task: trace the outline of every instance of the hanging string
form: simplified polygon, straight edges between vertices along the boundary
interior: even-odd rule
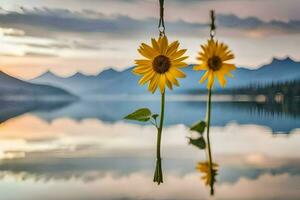
[[[211,22],[210,27],[210,35],[211,39],[213,39],[216,33],[215,17],[215,11],[213,10],[211,10],[210,13]]]
[[[164,0],[159,0],[160,8],[160,16],[158,28],[159,32],[159,34],[161,37],[165,35],[165,31],[164,18]]]

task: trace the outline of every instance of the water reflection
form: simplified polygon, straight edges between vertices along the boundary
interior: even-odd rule
[[[50,200],[117,199],[209,199],[209,193],[205,184],[199,184],[200,177],[206,173],[205,179],[207,183],[215,179],[208,173],[206,165],[207,161],[205,151],[201,151],[187,144],[186,137],[190,135],[189,127],[177,123],[182,120],[185,124],[189,124],[204,116],[205,103],[187,102],[176,102],[172,101],[168,103],[167,112],[170,118],[162,139],[165,177],[165,183],[158,187],[152,183],[153,164],[155,160],[155,131],[153,127],[127,123],[123,121],[118,121],[119,117],[140,106],[137,101],[99,101],[85,100],[68,104],[58,104],[51,107],[37,107],[20,111],[21,106],[15,105],[14,109],[21,115],[14,114],[13,107],[8,107],[1,112],[3,122],[0,126],[0,194],[8,200],[34,200],[43,199]],[[217,179],[214,185],[216,199],[297,199],[300,195],[299,187],[300,183],[300,156],[296,152],[300,152],[300,143],[299,116],[295,116],[285,113],[278,115],[274,114],[260,114],[250,111],[250,107],[240,102],[233,103],[227,102],[216,102],[214,106],[214,115],[211,137],[213,152],[213,161],[219,165]],[[275,130],[288,130],[289,134],[273,134]],[[195,165],[200,162],[199,168],[201,175],[195,169]],[[156,101],[148,101],[149,105],[155,107]],[[174,111],[175,106],[180,109],[180,115]],[[190,112],[196,108],[200,108],[199,113]],[[145,101],[139,103],[145,106]],[[113,106],[115,112],[110,111]],[[231,113],[238,113],[237,117]],[[261,123],[254,123],[261,120]]]
[[[205,160],[203,161],[198,161],[197,165],[196,166],[196,170],[200,172],[202,174],[201,178],[203,181],[205,185],[210,187],[210,195],[214,196],[214,186],[217,180],[216,178],[218,174],[219,166],[218,164],[214,162],[214,160],[212,150],[212,146],[210,140],[209,126],[209,122],[203,122],[205,121],[200,121],[194,125],[189,129],[194,132],[194,136],[188,137],[189,143],[191,145],[192,145],[201,151],[204,151],[205,156]],[[208,121],[209,121],[209,117],[208,116]]]
[[[210,187],[210,194],[213,195],[214,195],[214,186],[217,180],[216,177],[218,173],[219,164],[213,163],[208,160],[209,161],[202,162],[198,162],[196,168],[202,175],[201,179],[202,179],[205,185]]]
[[[73,101],[67,101],[69,100],[63,101],[46,101],[48,102],[42,101],[4,101],[0,100],[0,123],[2,123],[11,118],[12,118],[16,117],[25,113],[37,111],[44,112],[48,112],[58,110],[71,104],[75,102]]]
[[[99,97],[99,99],[86,99],[75,102],[53,102],[50,104],[36,103],[14,103],[12,102],[0,104],[0,118],[2,122],[10,118],[29,112],[47,121],[52,121],[58,118],[66,117],[78,120],[94,118],[108,122],[115,122],[120,120],[128,113],[130,113],[140,107],[148,106],[154,112],[158,112],[159,104],[158,99],[150,99],[146,102],[140,97],[133,97],[129,98],[123,97]],[[292,107],[281,104],[270,104],[254,102],[236,102],[221,101],[219,102],[214,102],[212,116],[212,125],[217,126],[224,126],[228,123],[234,121],[240,124],[256,124],[270,127],[274,133],[289,133],[294,129],[300,127],[300,115],[297,109],[300,105],[299,103],[290,104]],[[205,112],[205,102],[194,101],[194,98],[183,98],[182,101],[173,101],[174,97],[171,96],[166,107],[166,125],[182,124],[189,125],[200,118],[204,118]],[[183,100],[189,100],[188,102]]]
[[[151,183],[154,157],[153,152],[155,145],[148,141],[154,141],[155,135],[152,127],[120,122],[113,124],[102,122],[95,119],[84,120],[80,122],[66,118],[57,119],[49,123],[31,114],[27,114],[8,121],[1,126],[0,148],[3,156],[7,153],[23,152],[23,157],[2,157],[0,165],[1,174],[0,191],[13,199],[17,199],[22,193],[16,194],[10,190],[5,190],[7,187],[30,191],[31,196],[24,194],[24,199],[39,199],[38,195],[46,196],[50,199],[86,199],[121,198],[138,199],[142,198],[167,199],[190,199],[207,198],[208,193],[204,185],[199,185],[199,175],[195,170],[195,165],[201,157],[205,158],[205,152],[200,152],[196,149],[186,144],[186,136],[191,134],[185,125],[172,125],[167,128],[163,137],[164,150],[163,155],[166,173],[166,183],[158,189]],[[247,125],[229,124],[224,127],[213,127],[211,134],[214,151],[214,161],[221,165],[216,186],[216,198],[232,197],[230,192],[235,190],[240,198],[252,197],[248,191],[250,186],[256,188],[262,184],[270,184],[266,189],[270,187],[281,188],[277,195],[286,194],[287,199],[300,195],[296,189],[300,183],[300,164],[299,155],[294,153],[299,151],[300,141],[300,132],[296,129],[288,136],[272,136],[272,131],[266,127],[255,125]],[[261,197],[270,198],[274,196],[272,192],[266,194],[260,193]],[[183,194],[177,194],[178,189],[190,191]],[[115,193],[115,188],[122,188],[121,193]],[[61,192],[55,196],[48,193],[55,191]],[[78,191],[70,195],[64,191]],[[155,192],[153,197],[147,196]],[[281,186],[285,184],[290,188]],[[41,188],[40,192],[35,188]],[[136,191],[137,186],[140,190]]]
[[[25,181],[21,181],[15,184],[16,178],[20,179],[22,177],[6,177],[0,184],[0,190],[3,196],[10,200],[13,199],[19,199],[20,195],[24,200],[37,199],[43,199],[52,200],[57,199],[61,200],[106,199],[196,199],[208,199],[208,195],[204,188],[199,187],[199,177],[195,174],[191,173],[180,177],[170,174],[166,174],[168,178],[168,183],[158,188],[154,186],[152,182],[149,183],[149,176],[144,173],[134,173],[127,176],[117,177],[110,174],[103,175],[103,177],[94,181],[83,182],[75,179],[65,180],[61,180],[45,182],[37,182],[33,179],[29,179]],[[242,179],[238,182],[234,184],[226,184],[217,186],[218,192],[215,197],[217,199],[296,199],[300,196],[298,188],[290,186],[299,185],[299,177],[294,177],[287,174],[278,175],[264,174],[256,180],[252,180]],[[3,189],[16,188],[18,192],[9,193]]]

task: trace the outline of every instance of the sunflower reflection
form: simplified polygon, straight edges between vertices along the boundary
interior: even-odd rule
[[[196,166],[196,170],[198,171],[202,174],[201,178],[203,181],[205,185],[210,187],[210,192],[212,196],[214,193],[214,185],[216,181],[216,177],[218,173],[218,169],[219,167],[217,163],[210,164],[209,160],[207,163],[207,161],[205,162],[198,162]]]

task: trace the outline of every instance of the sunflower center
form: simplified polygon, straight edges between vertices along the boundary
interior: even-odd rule
[[[214,56],[208,59],[208,67],[214,71],[218,71],[221,67],[222,65],[222,61],[220,57],[218,56]]]
[[[167,57],[163,55],[158,55],[160,56],[155,57],[152,63],[153,68],[156,72],[161,74],[167,72],[169,69],[171,65],[170,59]]]

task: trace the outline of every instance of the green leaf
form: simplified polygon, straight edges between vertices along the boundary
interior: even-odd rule
[[[152,115],[151,111],[147,108],[143,108],[139,109],[130,114],[123,118],[129,120],[133,120],[145,122],[149,120],[150,120],[150,119]]]
[[[190,130],[195,131],[201,134],[202,135],[205,129],[206,125],[207,124],[203,121],[201,121],[193,125],[190,129]]]
[[[159,115],[157,114],[153,114],[152,117],[155,121]]]
[[[191,144],[201,149],[205,149],[206,147],[206,143],[204,138],[203,137],[199,137],[201,138],[195,139],[189,138],[189,144]]]

